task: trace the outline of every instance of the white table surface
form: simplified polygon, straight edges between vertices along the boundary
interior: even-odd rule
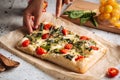
[[[23,11],[27,5],[27,0],[0,0],[0,36],[4,35],[9,32],[19,28],[21,25],[22,27],[22,15]],[[38,69],[32,65],[28,63],[20,58],[10,53],[5,50],[0,48],[0,53],[4,54],[5,56],[9,57],[14,60],[19,61],[21,63],[19,67],[12,69],[11,70],[0,73],[0,80],[56,80],[56,79],[49,75]],[[104,31],[98,30],[92,28],[88,28],[84,26],[81,27],[88,29],[87,30],[91,31],[97,35],[100,36],[106,40],[110,42],[115,43],[119,45],[120,45],[120,35],[118,34],[116,34]],[[56,3],[55,1],[57,0],[47,0],[49,4],[49,8],[48,6],[47,11],[52,13],[53,15],[55,12],[55,7]],[[103,80],[120,80],[120,76],[119,75],[115,78],[111,79],[107,78],[103,78]],[[98,3],[99,3],[99,0],[85,0],[88,1]],[[67,6],[63,7],[66,8],[66,7]],[[118,65],[117,67],[119,67]]]

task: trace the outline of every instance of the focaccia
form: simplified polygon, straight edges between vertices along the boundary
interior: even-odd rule
[[[38,30],[35,30],[32,34],[28,35],[28,34],[24,36],[22,40],[18,42],[17,47],[20,50],[24,52],[32,55],[42,59],[47,60],[54,63],[64,67],[65,68],[76,72],[83,73],[84,73],[91,67],[101,58],[104,56],[107,50],[107,48],[102,44],[98,41],[94,40],[91,38],[83,35],[79,35],[66,29],[65,27],[61,26],[54,26],[53,24],[49,23],[41,23],[41,24]]]

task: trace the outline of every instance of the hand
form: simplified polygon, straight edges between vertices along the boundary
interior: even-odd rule
[[[33,29],[37,29],[39,24],[40,24],[40,18],[42,14],[43,6],[44,0],[32,0],[31,2],[25,10],[24,12],[23,19],[23,24],[27,29],[29,33],[32,33],[33,31]],[[33,19],[34,19],[34,20],[33,21]]]
[[[64,4],[68,4],[74,1],[75,0],[57,0],[56,5],[56,16],[59,17],[61,12],[62,7]]]

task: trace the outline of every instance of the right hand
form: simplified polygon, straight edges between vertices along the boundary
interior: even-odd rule
[[[62,7],[64,4],[68,4],[76,0],[57,0],[56,5],[56,17],[59,17],[61,12]]]

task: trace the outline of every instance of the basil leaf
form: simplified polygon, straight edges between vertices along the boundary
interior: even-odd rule
[[[50,50],[51,44],[46,44],[48,45],[42,45],[40,46],[48,51]]]
[[[80,18],[80,24],[83,24],[87,22],[90,18],[91,17],[87,17],[85,18]]]
[[[76,10],[70,10],[72,11],[68,11],[64,12],[64,14],[69,16],[69,18],[74,19],[80,18],[80,24],[83,24],[87,22],[88,21],[90,21],[96,28],[98,25],[98,24],[96,20],[95,21],[94,16],[97,14],[94,12],[90,11]]]
[[[84,12],[83,16],[81,16],[81,18],[85,18],[93,16],[97,15],[96,14],[95,12]]]
[[[52,51],[52,52],[57,54],[61,54],[59,50],[60,49],[55,49],[53,50]]]
[[[94,18],[93,15],[90,19],[91,23],[96,27],[98,27],[98,23],[97,22]]]
[[[67,41],[69,43],[73,43],[73,40],[67,39],[64,40]]]
[[[69,16],[69,17],[73,19],[78,18],[82,16],[83,16],[83,11],[74,11],[70,13]]]
[[[26,37],[31,41],[32,41],[32,37],[29,35],[24,36]]]
[[[40,38],[42,35],[42,33],[37,33],[36,38]]]

